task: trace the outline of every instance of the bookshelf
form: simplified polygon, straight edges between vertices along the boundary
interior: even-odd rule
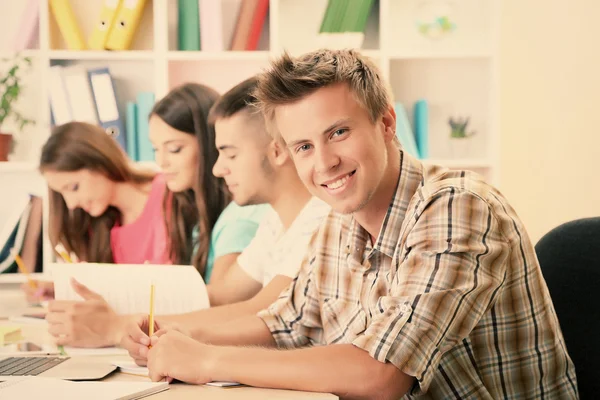
[[[429,103],[429,129],[430,157],[423,162],[473,170],[482,174],[493,184],[499,183],[498,66],[499,0],[376,0],[365,27],[365,38],[361,50],[378,64],[389,83],[396,101],[404,102],[410,117],[414,102],[424,97]],[[318,32],[328,0],[270,0],[268,16],[256,51],[177,51],[177,0],[149,0],[130,51],[72,51],[67,49],[45,0],[40,0],[39,38],[32,48],[22,53],[33,58],[33,63],[20,104],[21,111],[37,121],[36,126],[28,127],[16,138],[17,144],[9,162],[0,163],[0,185],[36,186],[38,193],[45,193],[45,187],[36,170],[40,149],[50,132],[50,114],[48,102],[48,65],[81,65],[86,68],[109,66],[114,79],[120,110],[124,118],[126,102],[134,100],[138,91],[153,91],[158,100],[176,85],[189,81],[204,83],[222,92],[267,66],[270,59],[278,55],[285,49],[295,55],[319,47]],[[0,40],[0,56],[10,56],[14,33],[18,31],[19,20],[27,1],[2,6],[0,21],[6,34]],[[103,0],[70,0],[72,6],[85,38],[89,35]],[[470,118],[469,130],[475,131],[467,149],[455,150],[452,145],[447,121],[450,116]],[[451,35],[439,37],[417,31],[418,23],[429,22],[439,12],[449,14],[455,27]],[[223,5],[224,19],[239,0],[220,0]],[[50,245],[45,243],[44,254],[46,264],[51,259]],[[45,201],[43,222],[47,222],[48,208]],[[9,131],[15,127],[7,125],[4,130]]]

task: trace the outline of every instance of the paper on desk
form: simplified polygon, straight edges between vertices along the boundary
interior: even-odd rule
[[[50,264],[50,271],[55,287],[55,296],[57,300],[81,300],[80,296],[76,294],[71,285],[70,279],[74,278],[94,292],[99,293],[117,313],[124,314],[149,313],[150,289],[151,284],[155,284],[155,294],[154,311],[156,315],[162,315],[184,313],[209,307],[208,295],[203,279],[194,267],[179,265],[149,265],[80,263],[76,264],[63,263],[57,264]]]
[[[126,355],[129,353],[125,349],[117,347],[91,348],[80,348],[68,346],[64,346],[63,349],[67,356],[81,356],[120,355]]]
[[[113,361],[111,364],[118,367],[121,372],[134,375],[149,377],[149,371],[147,367],[141,367],[136,364],[132,361]],[[209,386],[226,387],[237,386],[241,386],[241,384],[236,382],[220,381],[214,381],[205,384]]]
[[[37,399],[48,398],[52,393],[59,394],[60,399],[71,400],[77,400],[81,399],[92,400],[121,399],[140,399],[165,390],[169,389],[168,383],[164,382],[88,382],[90,381],[79,382],[35,376],[26,376],[22,377],[18,377],[14,380],[4,382],[0,382],[0,398],[23,399]]]

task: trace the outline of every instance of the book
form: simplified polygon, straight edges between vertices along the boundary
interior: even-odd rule
[[[178,49],[182,51],[200,51],[200,28],[199,5],[198,0],[178,0]]]

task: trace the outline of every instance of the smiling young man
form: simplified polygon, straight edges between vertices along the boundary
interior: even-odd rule
[[[330,210],[327,204],[311,195],[299,178],[288,152],[281,141],[275,140],[267,133],[263,118],[253,105],[256,101],[252,94],[258,82],[256,78],[251,78],[235,86],[222,96],[211,109],[209,118],[215,125],[215,143],[220,155],[213,169],[213,174],[224,179],[236,204],[241,206],[268,203],[273,209],[266,213],[257,230],[254,238],[238,257],[237,261],[217,283],[210,284],[209,293],[212,308],[181,315],[158,317],[159,326],[175,324],[197,339],[203,339],[220,323],[242,316],[253,315],[273,302],[297,274],[311,238]],[[147,335],[148,317],[144,316],[128,326],[122,344],[138,364],[146,364],[147,345],[149,340]]]
[[[474,173],[424,165],[400,149],[395,134],[395,116],[392,101],[377,67],[354,51],[321,50],[295,58],[284,54],[261,77],[256,96],[272,132],[283,137],[301,178],[311,193],[329,203],[333,209],[316,236],[297,278],[275,303],[257,315],[224,326],[203,345],[174,330],[153,338],[148,365],[152,379],[174,378],[199,384],[211,380],[231,380],[254,386],[328,392],[350,398],[371,398],[492,399],[577,398],[575,370],[567,353],[556,316],[531,243],[520,220],[501,194]],[[288,349],[283,351],[257,347],[228,347],[224,345],[254,345]]]

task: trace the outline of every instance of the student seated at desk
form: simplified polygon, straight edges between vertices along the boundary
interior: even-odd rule
[[[269,203],[274,210],[261,222],[255,237],[226,275],[219,283],[210,283],[208,290],[212,308],[182,315],[158,317],[159,324],[176,324],[182,329],[189,330],[196,338],[201,339],[217,324],[239,316],[253,315],[273,302],[296,275],[303,259],[310,239],[330,209],[328,205],[311,195],[300,180],[287,150],[280,141],[272,139],[266,131],[262,115],[256,113],[253,105],[256,101],[252,95],[257,83],[256,78],[251,78],[239,84],[221,97],[211,111],[211,120],[215,121],[217,146],[220,154],[213,170],[215,175],[224,178],[237,204]],[[145,315],[135,323],[130,324],[122,344],[139,364],[145,364],[145,358],[138,351],[147,341],[148,323]],[[238,303],[221,306],[233,302]]]
[[[212,168],[218,156],[214,141],[214,125],[208,122],[208,114],[218,95],[213,89],[197,84],[187,84],[174,89],[155,105],[150,115],[150,136],[156,151],[156,159],[163,172],[160,176],[164,193],[156,199],[153,220],[156,226],[120,232],[119,236],[111,235],[111,247],[115,256],[117,251],[133,253],[138,243],[146,243],[145,236],[155,236],[159,231],[162,236],[148,243],[148,251],[161,252],[160,262],[145,256],[152,263],[194,264],[207,282],[218,281],[215,277],[225,273],[254,236],[267,206],[241,207],[232,204],[224,181],[212,175]],[[49,332],[56,337],[57,343],[83,347],[97,347],[117,344],[123,335],[123,328],[129,317],[117,315],[106,303],[102,297],[75,282],[75,289],[85,301],[76,305],[73,301],[50,301],[48,314]],[[64,196],[70,208],[85,207],[95,214],[100,212],[101,204],[91,206],[82,193],[81,182],[53,182],[50,186],[66,184]],[[79,247],[70,245],[70,249],[83,261],[112,262],[109,258],[92,258]],[[144,256],[133,259],[118,258],[114,261],[143,264]],[[71,174],[83,174],[94,166],[81,164]],[[99,157],[83,154],[81,163],[92,163]],[[42,162],[42,169],[46,177],[54,164]],[[116,145],[104,132],[100,131],[100,140]],[[98,228],[94,226],[89,237],[95,240]],[[199,231],[197,242],[193,242],[193,230]],[[122,162],[123,155],[120,151],[114,158]],[[77,183],[79,187],[71,195],[72,185]],[[93,195],[99,197],[97,183]],[[64,244],[66,234],[59,237]],[[117,195],[110,199],[124,200]],[[125,170],[126,164],[115,169]],[[84,211],[75,209],[72,213],[81,213]],[[87,235],[85,229],[78,234]],[[50,158],[47,153],[42,159]],[[68,145],[60,151],[68,150]]]
[[[150,115],[150,139],[155,150],[156,161],[163,172],[172,197],[167,199],[167,220],[172,256],[180,255],[181,259],[190,259],[209,285],[219,282],[227,273],[241,252],[252,240],[264,215],[270,208],[265,205],[251,205],[243,207],[231,201],[231,195],[224,180],[212,174],[212,170],[218,158],[218,151],[215,144],[215,124],[209,121],[209,112],[219,97],[215,90],[200,84],[188,83],[173,89],[155,105]]]
[[[177,331],[157,332],[147,353],[151,379],[174,379],[201,384],[211,380],[235,381],[253,386],[333,393],[347,398],[508,399],[577,399],[575,369],[565,347],[559,324],[532,244],[521,221],[501,193],[472,172],[428,166],[404,152],[397,142],[395,108],[377,66],[353,50],[319,50],[296,58],[284,54],[261,76],[256,97],[273,132],[283,137],[305,186],[335,209],[320,228],[297,278],[274,304],[258,314],[223,325],[198,342]]]

